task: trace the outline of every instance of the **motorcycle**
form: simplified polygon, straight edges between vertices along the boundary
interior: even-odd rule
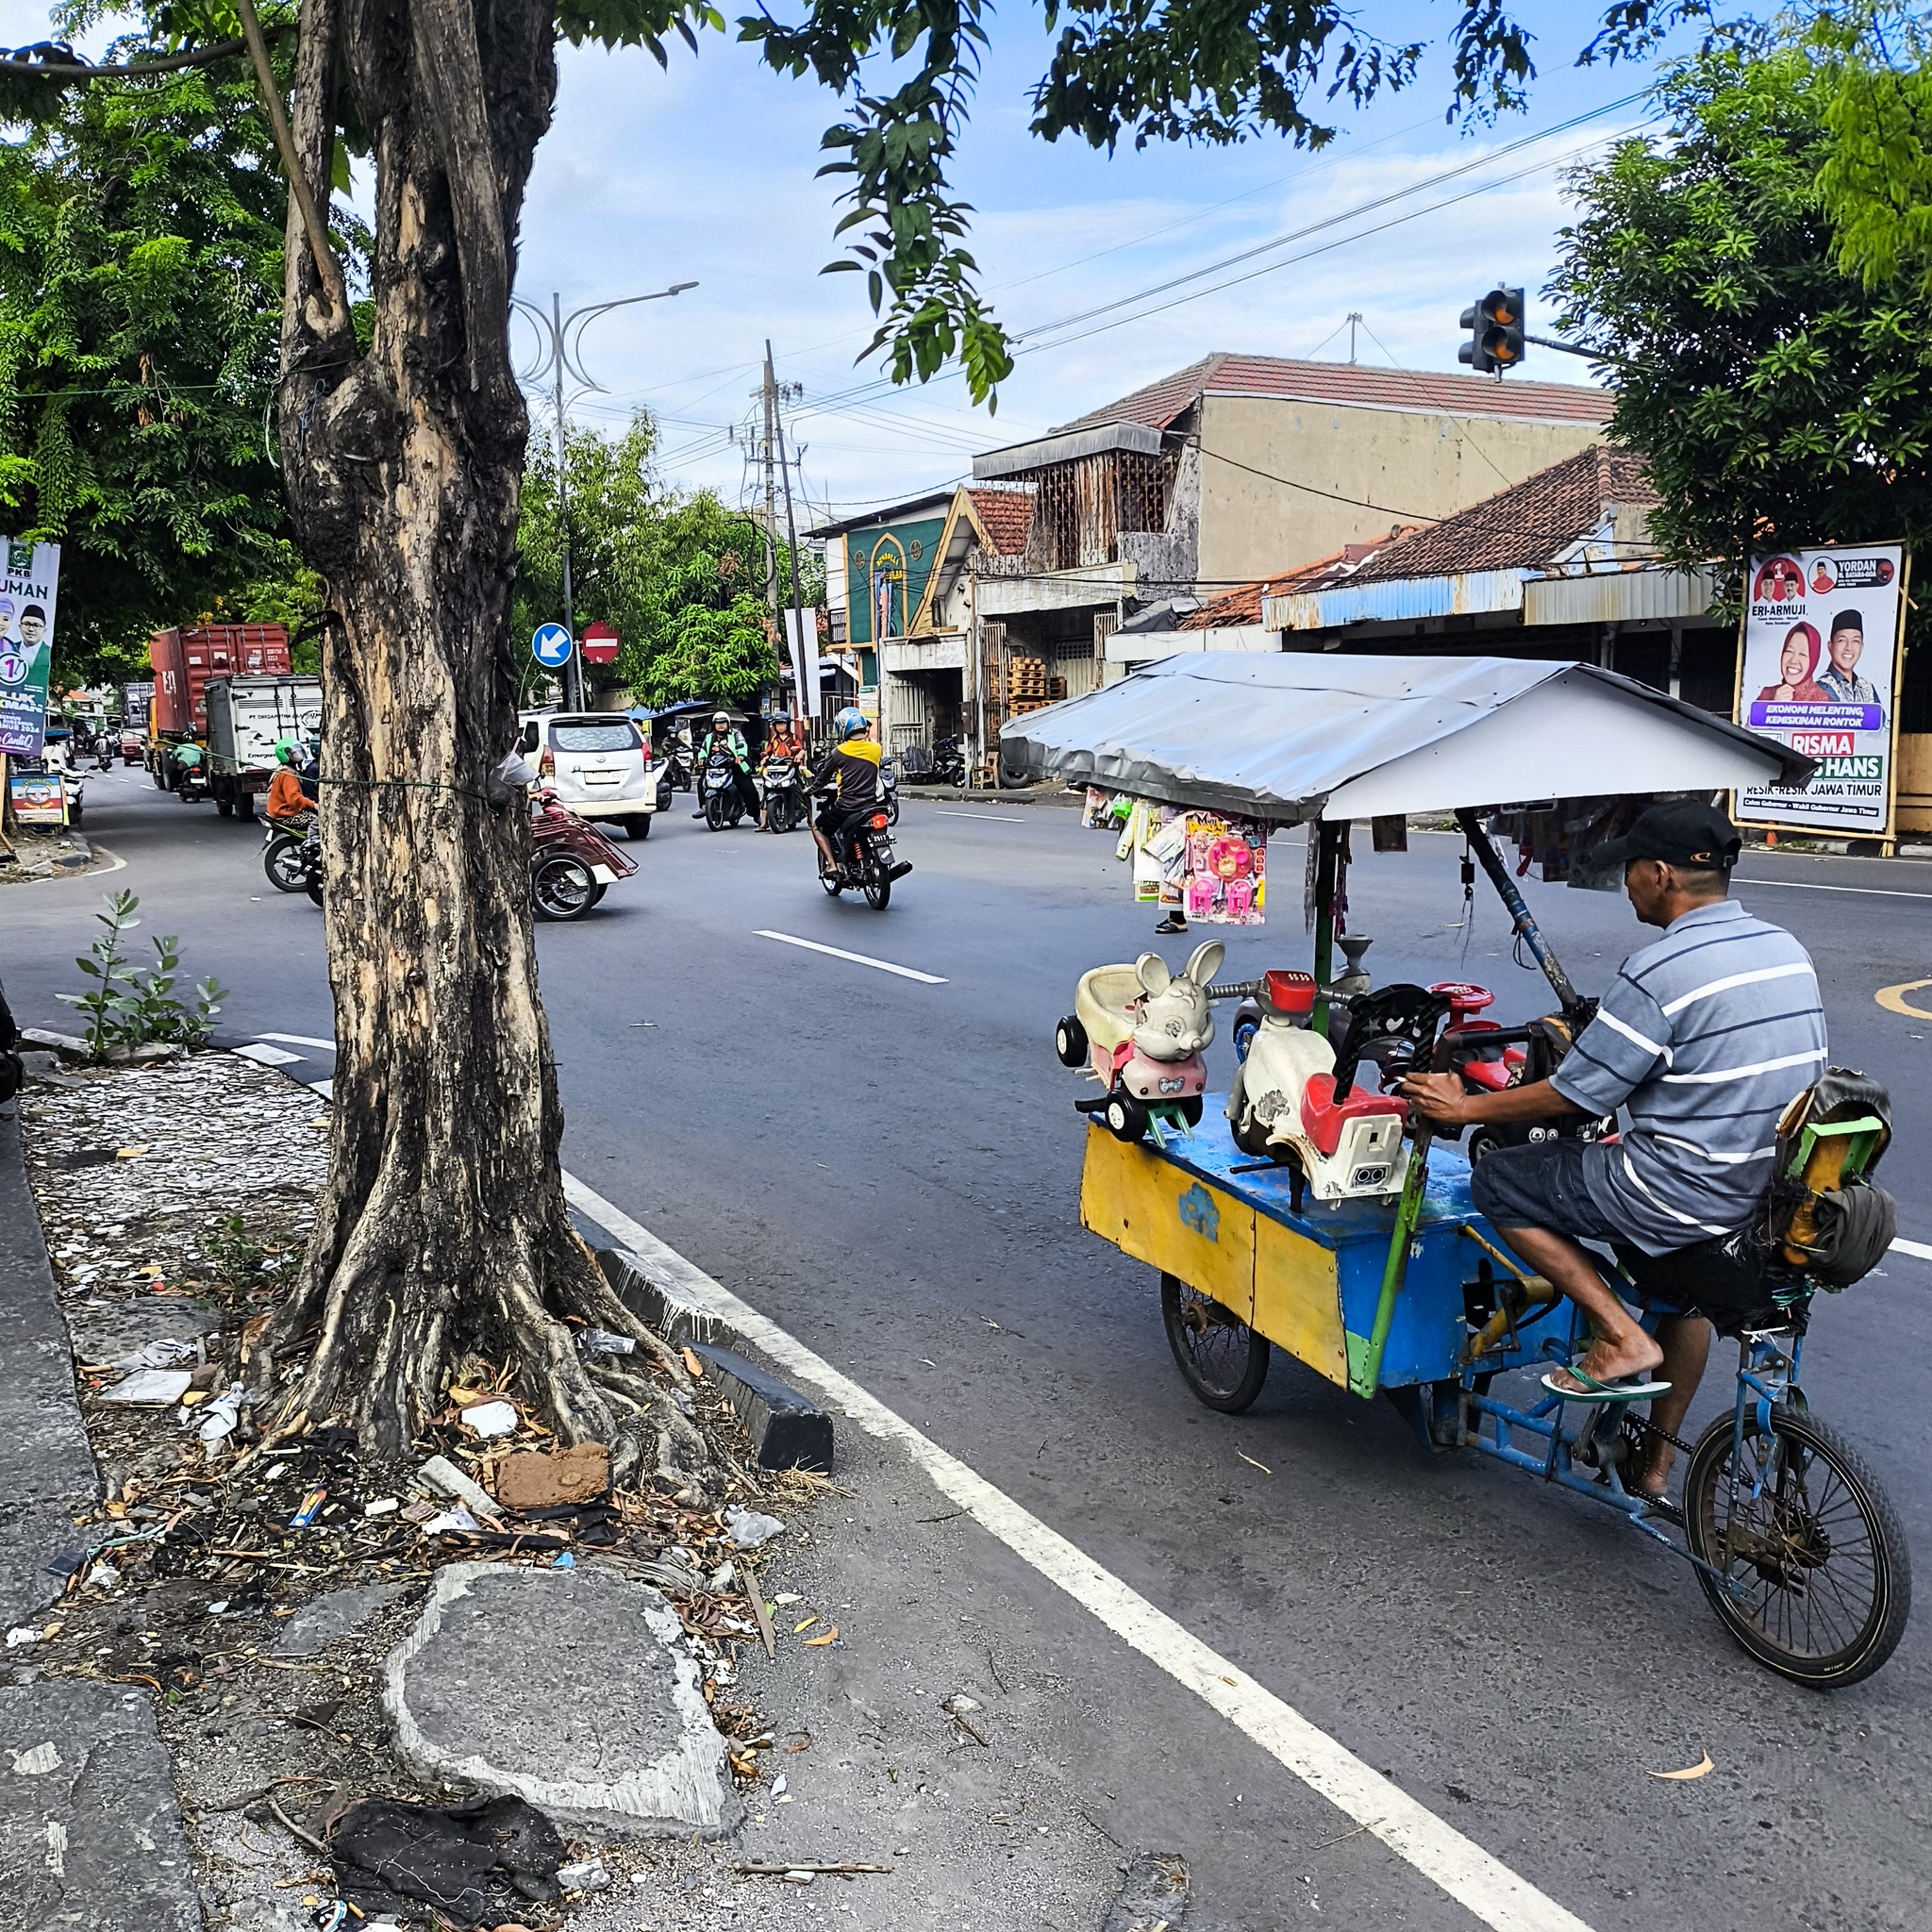
[[[897,784],[897,775],[892,759],[888,757],[881,759],[880,777],[882,801],[890,825],[896,826],[899,821],[900,809]]]
[[[107,734],[103,733],[97,737],[94,747],[93,759],[96,771],[107,772],[113,768],[114,757],[112,741]]]
[[[539,792],[532,808],[530,871],[533,909],[541,920],[562,922],[583,918],[601,901],[609,884],[635,874],[638,866],[591,824],[557,804],[553,792]]]
[[[922,784],[964,786],[967,779],[966,758],[959,740],[953,736],[941,736],[929,749],[922,745],[908,746],[901,755],[907,778],[911,782]]]
[[[820,881],[828,896],[837,899],[844,890],[858,890],[874,910],[885,910],[889,905],[893,883],[913,870],[910,862],[896,860],[888,813],[881,805],[851,824],[835,843],[836,862],[829,872],[821,861]],[[834,794],[822,793],[821,815],[832,805]]]
[[[727,752],[714,751],[707,760],[703,773],[703,798],[706,822],[708,829],[715,830],[737,826],[743,818],[745,808],[739,788],[737,764]]]
[[[320,874],[319,824],[312,817],[306,825],[270,821],[264,838],[263,869],[269,882],[281,891],[294,893],[308,891],[313,878],[319,889]]]
[[[763,823],[766,829],[775,833],[789,832],[803,823],[806,809],[800,774],[796,760],[787,754],[767,758],[760,774],[764,789]]]
[[[681,730],[675,733],[666,741],[660,756],[664,770],[664,782],[673,791],[692,791],[695,783],[695,753],[689,731]]]

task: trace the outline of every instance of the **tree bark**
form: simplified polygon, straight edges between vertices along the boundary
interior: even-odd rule
[[[249,1358],[276,1435],[333,1417],[352,1420],[368,1453],[394,1456],[441,1405],[450,1370],[470,1351],[499,1366],[511,1359],[565,1441],[608,1441],[621,1476],[638,1464],[688,1476],[694,1455],[655,1384],[580,1360],[563,1314],[642,1338],[573,1230],[558,1157],[562,1121],[532,938],[526,800],[491,775],[514,740],[517,680],[507,626],[527,418],[508,359],[508,307],[520,203],[555,91],[554,18],[545,0],[303,0],[292,125],[308,178],[326,191],[341,88],[374,150],[373,339],[365,354],[327,301],[291,196],[279,414],[285,484],[300,549],[327,583],[321,814],[325,864],[325,918],[337,1034],[329,1173],[302,1280]],[[681,1376],[677,1359],[658,1342],[649,1357]],[[306,1366],[275,1369],[313,1337]]]

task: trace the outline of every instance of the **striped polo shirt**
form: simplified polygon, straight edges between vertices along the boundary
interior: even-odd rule
[[[1621,1109],[1620,1141],[1585,1150],[1584,1179],[1597,1207],[1646,1253],[1660,1254],[1743,1225],[1769,1184],[1777,1120],[1790,1101],[1824,1073],[1827,1058],[1826,1030],[1812,960],[1793,936],[1726,900],[1695,908],[1674,922],[1656,942],[1631,955],[1552,1079],[1557,1092],[1593,1115]]]

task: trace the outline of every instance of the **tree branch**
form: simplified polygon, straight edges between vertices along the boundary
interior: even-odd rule
[[[246,39],[232,39],[151,60],[121,64],[95,64],[31,58],[50,51],[71,53],[64,43],[49,42],[0,52],[0,75],[52,78],[65,81],[102,78],[130,78],[210,65],[247,51]],[[293,23],[275,23],[261,30],[264,34],[279,36],[293,30]]]
[[[297,206],[331,315],[328,325],[331,331],[349,320],[349,307],[344,281],[291,134],[270,62],[266,42],[252,0],[236,0],[258,85],[271,123],[291,197]]]

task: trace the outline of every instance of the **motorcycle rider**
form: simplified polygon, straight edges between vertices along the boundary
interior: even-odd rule
[[[836,873],[841,863],[840,855],[852,826],[879,808],[881,747],[870,739],[870,723],[858,708],[847,706],[834,719],[834,744],[811,774],[810,784],[814,792],[831,785],[836,796],[821,809],[810,829],[821,853],[821,874]],[[912,870],[910,862],[901,861],[892,868],[890,876],[895,880]]]
[[[762,758],[766,771],[774,760],[790,760],[801,780],[807,770],[808,751],[803,733],[787,715],[782,715],[774,722],[764,744]],[[767,789],[765,826],[770,829],[771,793]]]
[[[272,824],[298,835],[305,833],[314,807],[302,783],[298,769],[298,748],[293,741],[286,738],[275,742],[275,753],[277,764],[266,796],[265,812]]]
[[[722,709],[715,712],[698,755],[696,787],[699,808],[691,816],[701,820],[705,815],[704,769],[714,753],[726,756],[732,760],[733,777],[741,800],[755,828],[759,824],[761,806],[751,777],[749,751],[743,734],[733,725],[729,713]]]

